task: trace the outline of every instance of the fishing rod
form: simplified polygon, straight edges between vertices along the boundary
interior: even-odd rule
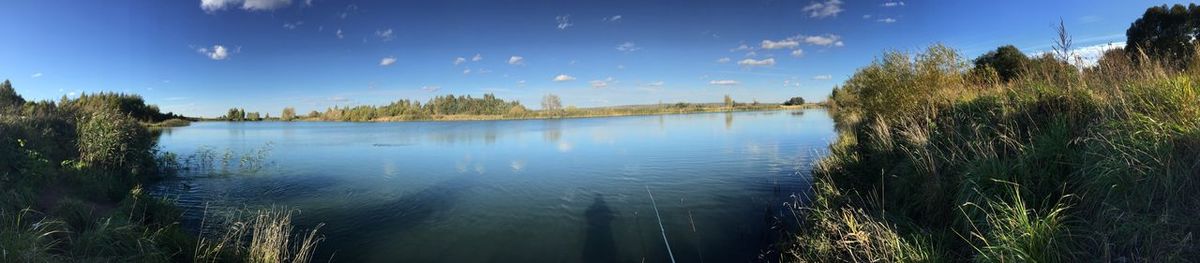
[[[670,247],[662,222],[661,217],[658,210],[652,194],[648,186],[645,186],[647,192],[650,197],[658,222],[664,243],[667,249],[670,258],[672,263],[676,262]]]

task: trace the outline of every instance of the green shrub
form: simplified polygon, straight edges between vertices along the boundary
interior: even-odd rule
[[[121,113],[115,111],[102,109],[88,114],[82,118],[78,128],[79,139],[78,146],[81,160],[87,163],[106,168],[113,168],[130,166],[136,169],[145,164],[151,157],[149,153],[154,143],[146,130],[135,120]]]

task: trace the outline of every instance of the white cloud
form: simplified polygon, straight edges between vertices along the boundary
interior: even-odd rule
[[[644,84],[645,86],[656,87],[660,87],[665,85],[665,82],[660,80],[661,81],[657,81]]]
[[[631,52],[640,50],[641,48],[636,46],[636,44],[632,42],[625,42],[621,44],[616,46],[616,49],[623,52]]]
[[[520,56],[511,56],[507,63],[511,65],[523,65],[524,63],[524,58]]]
[[[821,36],[806,36],[802,38],[804,42],[812,45],[827,46],[834,46],[839,47],[844,46],[840,36],[832,34]]]
[[[563,15],[559,16],[556,16],[557,28],[560,30],[564,30],[574,25],[569,21],[569,15]]]
[[[712,80],[708,83],[711,85],[726,86],[734,86],[739,85],[739,82],[735,80]]]
[[[791,52],[791,55],[794,57],[802,57],[804,56],[804,52],[803,49],[801,49],[797,48]]]
[[[827,74],[825,75],[817,75],[812,77],[813,80],[831,80],[832,78],[832,76]]]
[[[904,2],[900,1],[887,1],[889,2],[885,2],[880,6],[887,7],[893,7],[904,6],[905,4]]]
[[[818,18],[835,17],[844,10],[841,8],[842,2],[841,0],[828,0],[826,1],[813,3],[803,8],[803,11],[808,12],[810,17]]]
[[[1072,50],[1072,64],[1078,66],[1088,67],[1097,65],[1100,58],[1107,51],[1115,49],[1121,49],[1126,46],[1126,42],[1117,42],[1119,43],[1103,44],[1082,47]]]
[[[730,62],[732,60],[728,57],[723,57],[716,60],[717,63],[722,63],[722,64]]]
[[[376,36],[382,40],[380,41],[390,41],[394,39],[394,34],[393,30],[389,28],[390,29],[382,30],[377,30],[375,33]]]
[[[786,49],[795,48],[799,46],[799,42],[795,40],[791,39],[786,39],[778,41],[766,40],[761,41],[761,48],[766,49]]]
[[[775,65],[775,58],[768,58],[762,60],[748,59],[740,60],[737,64],[744,67],[754,67],[771,66]]]
[[[435,92],[441,89],[441,87],[437,86],[424,86],[420,89],[423,91],[430,92]]]
[[[483,58],[480,53],[479,55],[477,52],[471,59],[471,61],[475,62],[483,60]]]
[[[553,78],[553,81],[558,82],[562,82],[571,81],[576,79],[575,77],[563,74],[559,74]]]
[[[38,78],[44,75],[42,74],[44,73],[39,72],[37,73],[35,73],[31,75],[31,78]]]
[[[866,14],[861,17],[864,19],[869,19],[873,16],[870,14]]]
[[[379,64],[381,66],[389,66],[397,62],[397,59],[394,57],[384,57],[386,58],[382,58]]]
[[[249,11],[266,11],[273,10],[285,7],[291,4],[291,0],[201,0],[201,9],[210,13],[224,9],[230,6],[236,6],[240,5],[241,9]]]
[[[466,62],[467,61],[466,58],[460,57],[456,57],[453,62],[454,65],[459,65]]]
[[[615,16],[607,17],[603,18],[602,21],[605,22],[617,22],[622,19],[622,15],[613,15]]]
[[[210,48],[200,48],[196,51],[203,54],[213,60],[222,60],[227,59],[230,54],[229,50],[225,47],[221,45],[215,45]]]
[[[462,74],[467,75],[465,74],[469,74],[473,71],[469,68],[465,68],[462,73]]]
[[[344,37],[343,31],[340,29],[338,29],[335,34],[336,35],[338,39],[343,39]]]
[[[893,18],[883,18],[876,20],[877,22],[886,23],[892,23],[897,22],[897,20]]]

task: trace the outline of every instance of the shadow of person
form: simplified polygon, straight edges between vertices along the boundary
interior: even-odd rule
[[[616,246],[613,235],[611,223],[614,218],[613,212],[608,206],[601,195],[596,195],[594,203],[585,211],[585,218],[587,222],[586,236],[583,249],[582,258],[581,262],[616,262]]]

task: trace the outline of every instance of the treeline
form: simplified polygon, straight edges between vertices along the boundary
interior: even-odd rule
[[[285,107],[277,119],[272,119],[269,114],[261,115],[257,112],[248,112],[240,108],[230,108],[227,114],[217,119],[231,121],[251,121],[274,120],[287,121],[300,120],[323,121],[395,121],[418,120],[479,120],[502,119],[582,117],[677,113],[737,110],[764,110],[778,108],[778,104],[761,104],[756,100],[750,103],[736,102],[726,94],[724,104],[687,103],[683,102],[668,104],[660,103],[656,106],[628,107],[606,107],[581,109],[570,105],[564,107],[559,96],[547,93],[541,100],[541,110],[530,110],[517,101],[506,101],[491,94],[484,94],[480,99],[469,95],[457,95],[436,96],[424,103],[415,100],[403,99],[381,106],[366,105],[354,106],[330,107],[322,111],[314,111],[301,115],[292,107]],[[803,98],[795,97],[784,103],[804,104]]]
[[[797,207],[801,228],[786,244],[787,259],[803,262],[1191,262],[1200,260],[1200,194],[1200,95],[1200,47],[1197,43],[1200,7],[1176,5],[1152,7],[1127,30],[1127,47],[1106,52],[1095,65],[1085,66],[1073,54],[1067,29],[1060,23],[1054,52],[1033,58],[1008,45],[969,61],[952,49],[938,44],[918,53],[888,52],[856,73],[830,95],[829,102],[840,134],[830,148],[830,154],[813,168],[813,197],[807,207]]]
[[[315,114],[310,113],[308,117],[328,121],[369,121],[379,119],[417,120],[428,119],[433,116],[458,115],[508,115],[524,113],[528,110],[517,101],[507,101],[497,98],[492,94],[484,94],[482,98],[476,98],[469,95],[462,95],[456,96],[451,94],[432,98],[423,104],[418,101],[405,99],[399,100],[383,106],[332,107],[327,109],[323,112]]]
[[[303,119],[307,120],[338,121],[422,120],[429,119],[439,116],[462,115],[517,116],[527,113],[527,109],[517,101],[507,101],[497,98],[492,94],[488,93],[479,98],[468,95],[451,95],[437,96],[423,103],[415,100],[403,99],[381,106],[366,105],[354,106],[330,107],[323,111],[312,111],[304,115],[298,115],[293,107],[285,107],[279,116],[278,120],[287,121]],[[257,112],[248,112],[240,108],[231,108],[225,116],[219,119],[231,121],[258,121],[271,119],[269,112],[262,116]]]

